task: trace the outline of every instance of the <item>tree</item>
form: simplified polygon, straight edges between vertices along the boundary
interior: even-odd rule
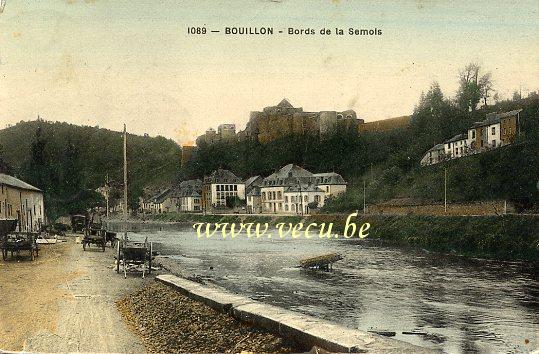
[[[7,162],[5,158],[4,149],[2,145],[0,143],[0,173],[8,174],[12,174],[12,166]]]
[[[469,63],[459,74],[459,88],[457,92],[457,103],[462,110],[469,111],[475,111],[479,102],[483,98],[486,106],[488,97],[493,90],[493,85],[491,77],[491,73],[486,73],[481,76],[481,66],[475,63]]]

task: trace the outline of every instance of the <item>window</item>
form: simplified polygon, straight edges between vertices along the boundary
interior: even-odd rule
[[[237,191],[237,187],[239,187],[237,185],[233,185],[233,190],[236,191]]]
[[[277,194],[277,198],[280,199],[282,199],[282,193],[279,191]]]
[[[316,201],[317,203],[320,202],[320,196],[318,195],[316,195],[314,199],[315,199],[315,203]]]
[[[287,204],[286,203],[284,209],[285,207],[285,211],[289,211],[289,208]]]
[[[475,130],[472,130],[472,139],[475,139]]]
[[[284,200],[285,198],[285,203],[288,203],[288,196],[285,196]]]
[[[265,200],[266,198],[266,193],[264,192],[262,192],[261,197],[262,200]]]
[[[307,202],[308,202],[308,195],[305,195],[304,197],[304,201]]]
[[[491,132],[492,130],[492,135],[495,135],[496,133],[496,128],[494,127],[492,127]]]
[[[492,147],[496,147],[496,140],[492,140]]]

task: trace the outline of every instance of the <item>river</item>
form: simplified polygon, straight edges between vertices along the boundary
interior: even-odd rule
[[[141,231],[130,234],[133,239],[149,238],[154,244],[154,249],[176,261],[188,273],[198,275],[229,290],[257,300],[339,323],[346,326],[363,330],[396,332],[395,338],[426,347],[437,348],[449,353],[470,352],[527,352],[539,346],[539,275],[537,269],[526,263],[493,261],[438,254],[425,251],[384,246],[374,241],[364,240],[249,238],[242,236],[233,239],[216,237],[199,239],[192,229],[169,228],[158,231]],[[340,253],[343,257],[330,272],[307,271],[297,268],[300,259],[330,252]],[[418,334],[402,334],[413,331]]]

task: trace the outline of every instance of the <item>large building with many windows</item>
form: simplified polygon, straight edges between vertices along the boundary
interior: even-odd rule
[[[222,169],[218,169],[209,176],[206,176],[203,181],[202,190],[202,209],[208,211],[213,208],[219,208],[227,206],[227,198],[232,198],[236,197],[241,200],[245,200],[245,185],[241,178],[238,177],[228,170]]]

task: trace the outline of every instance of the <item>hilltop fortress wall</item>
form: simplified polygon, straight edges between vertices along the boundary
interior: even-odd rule
[[[284,98],[278,105],[266,107],[261,111],[254,111],[250,113],[250,117],[245,130],[244,130],[235,135],[238,140],[255,139],[262,143],[266,143],[274,140],[294,134],[300,135],[305,134],[322,135],[337,127],[342,127],[358,131],[359,124],[363,123],[363,120],[357,118],[356,111],[350,110],[340,112],[334,111],[306,112],[300,107],[294,107]],[[222,137],[211,128],[206,133],[197,139],[197,145],[202,142],[211,143],[223,140],[230,140],[230,131],[227,139]]]

